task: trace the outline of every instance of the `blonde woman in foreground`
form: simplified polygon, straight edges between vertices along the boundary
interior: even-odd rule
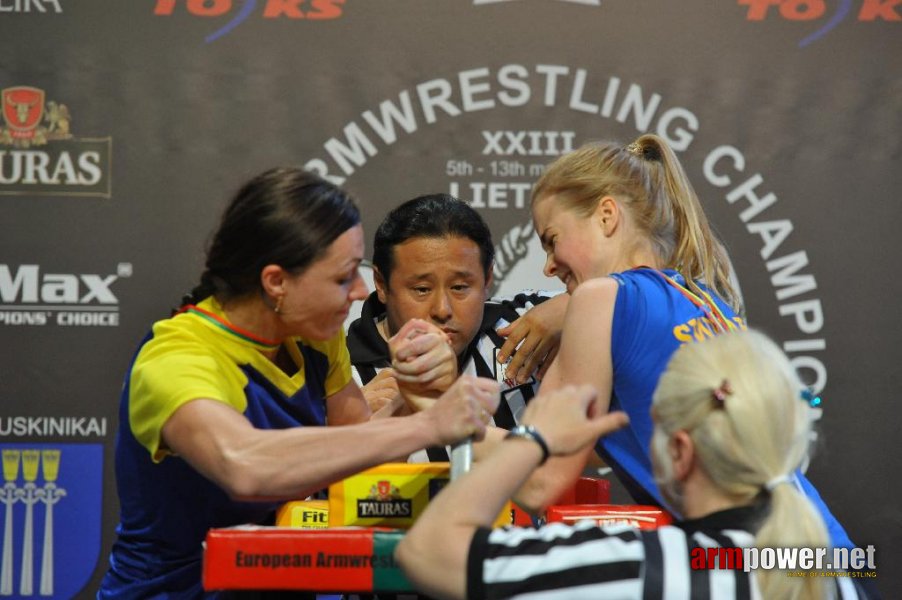
[[[780,599],[865,598],[855,579],[847,577],[791,576],[784,571],[707,568],[693,570],[691,560],[699,558],[699,548],[826,548],[829,544],[824,523],[812,504],[793,483],[791,475],[807,456],[812,419],[811,406],[801,398],[802,387],[786,356],[764,335],[754,331],[737,331],[682,346],[673,356],[654,393],[652,459],[659,488],[684,519],[653,531],[643,531],[623,525],[600,527],[587,520],[574,525],[554,524],[535,529],[489,529],[503,504],[549,456],[570,456],[594,444],[597,437],[627,424],[624,413],[595,413],[596,391],[590,386],[570,387],[539,395],[528,407],[521,422],[533,428],[528,435],[508,438],[484,461],[437,496],[398,547],[396,555],[409,579],[423,592],[439,598],[593,598],[751,598]]]

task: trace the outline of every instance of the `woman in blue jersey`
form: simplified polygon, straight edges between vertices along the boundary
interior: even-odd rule
[[[352,379],[343,328],[351,302],[365,298],[368,292],[357,270],[365,249],[358,210],[348,194],[325,180],[296,168],[268,170],[243,186],[226,209],[209,248],[201,282],[176,314],[155,324],[138,349],[123,386],[116,449],[116,473],[121,512],[109,568],[98,593],[99,598],[202,597],[201,580],[202,543],[209,528],[269,522],[279,501],[304,498],[337,480],[371,466],[403,457],[423,447],[450,444],[474,434],[480,436],[497,403],[497,383],[457,377],[456,360],[443,333],[425,321],[409,321],[389,343],[401,393],[423,394],[447,389],[429,409],[409,417],[373,420],[361,392]]]
[[[822,600],[828,598],[860,600],[866,593],[848,573],[819,573],[836,567],[823,521],[807,498],[791,482],[791,474],[807,454],[814,414],[808,402],[800,398],[801,385],[789,360],[769,338],[755,331],[735,331],[682,347],[674,353],[654,392],[652,456],[662,491],[684,517],[669,525],[646,531],[624,524],[600,526],[588,519],[575,524],[555,523],[538,528],[490,529],[496,514],[506,499],[545,458],[563,456],[593,445],[596,439],[627,423],[623,413],[596,414],[590,409],[597,392],[589,386],[544,390],[526,407],[521,424],[533,427],[502,443],[470,473],[452,483],[437,496],[395,550],[407,577],[422,591],[436,598],[647,599],[739,600],[770,599]],[[807,549],[823,560],[797,564],[791,571],[755,568],[767,561],[755,549]],[[876,569],[872,548],[867,569]]]
[[[593,384],[599,391],[598,410],[624,410],[630,418],[630,426],[599,441],[594,450],[608,463],[638,503],[660,505],[665,502],[654,482],[648,450],[653,428],[649,412],[653,390],[672,353],[683,344],[703,340],[729,330],[744,328],[739,298],[730,282],[726,253],[713,234],[698,199],[673,150],[658,136],[645,134],[627,146],[611,143],[592,143],[554,161],[535,185],[531,205],[536,229],[547,255],[544,274],[561,278],[571,295],[560,350],[542,383],[544,391],[570,384]],[[591,448],[576,456],[550,461],[524,491],[520,501],[534,509],[550,502],[577,477],[591,452]],[[796,482],[820,509],[835,545],[852,546],[848,537],[804,476],[799,475]]]

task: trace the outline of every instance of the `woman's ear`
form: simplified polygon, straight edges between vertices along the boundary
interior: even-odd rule
[[[286,293],[284,288],[286,272],[280,265],[270,264],[262,268],[260,277],[261,285],[266,296],[273,298],[278,298]]]
[[[673,435],[668,446],[668,450],[673,466],[675,480],[681,482],[686,480],[693,468],[695,460],[695,451],[694,442],[689,433],[684,430],[678,430]]]
[[[622,214],[619,206],[616,200],[610,196],[604,196],[599,202],[595,210],[594,216],[601,227],[605,236],[611,236],[618,228]]]

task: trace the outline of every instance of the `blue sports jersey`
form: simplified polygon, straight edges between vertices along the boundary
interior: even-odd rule
[[[601,439],[596,445],[596,451],[612,468],[635,501],[644,504],[663,505],[663,500],[654,481],[649,451],[653,430],[650,412],[653,392],[672,355],[682,344],[703,340],[717,334],[705,313],[665,279],[660,272],[652,269],[641,268],[611,275],[619,284],[613,315],[611,350],[613,382],[610,410],[623,410],[630,418],[628,426]],[[813,486],[802,474],[797,473],[798,485],[819,510],[827,526],[833,546],[853,547],[848,535],[829,510]],[[699,286],[709,294],[725,317],[741,328],[746,326],[729,306],[704,286]],[[686,285],[684,278],[673,270],[662,271],[682,286]]]
[[[248,523],[270,523],[278,502],[237,502],[160,443],[161,427],[179,406],[196,398],[219,400],[232,406],[259,429],[278,429],[301,426],[326,425],[326,398],[350,382],[350,366],[343,331],[327,342],[312,342],[293,338],[284,345],[300,369],[294,374],[285,373],[259,352],[267,346],[229,325],[216,301],[209,299],[175,317],[158,322],[140,346],[125,381],[120,402],[120,423],[116,446],[116,472],[121,511],[118,535],[110,556],[110,566],[97,597],[102,598],[201,597],[202,544],[208,529]]]

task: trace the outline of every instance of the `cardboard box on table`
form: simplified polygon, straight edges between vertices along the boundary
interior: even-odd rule
[[[390,463],[369,469],[329,486],[329,502],[312,500],[288,502],[277,513],[277,527],[241,527],[209,530],[206,541],[203,578],[205,590],[296,589],[324,592],[408,591],[412,589],[393,557],[394,548],[403,536],[403,531],[413,525],[433,497],[449,482],[451,466],[447,463]],[[511,512],[508,505],[499,516],[495,526],[510,524]]]
[[[582,476],[554,502],[552,506],[565,505],[600,504],[608,504],[610,500],[610,483],[607,479]],[[545,514],[534,517],[514,503],[512,510],[512,520],[514,525],[527,527],[539,524],[545,521]]]
[[[559,505],[547,507],[545,518],[548,523],[557,522],[572,523],[585,519],[593,519],[600,525],[624,524],[641,529],[654,529],[672,522],[671,516],[661,508],[653,506],[637,505],[579,504],[577,505]]]
[[[403,531],[365,528],[327,529],[307,529],[280,527],[238,527],[225,529],[211,529],[207,534],[203,570],[204,590],[304,590],[324,592],[412,591],[411,587],[393,558],[394,549],[403,536]]]
[[[430,501],[449,482],[450,468],[448,463],[411,464],[402,463],[383,465],[361,472],[329,487],[329,501],[300,501],[287,503],[279,510],[276,527],[241,527],[210,530],[207,535],[203,571],[204,589],[209,590],[246,590],[289,589],[325,592],[404,592],[413,590],[393,556],[396,545]],[[597,502],[608,498],[608,481],[592,479],[578,482],[562,501],[595,503],[550,506],[544,515],[547,522],[569,522],[591,517],[601,524],[626,522],[644,528],[652,528],[670,522],[669,515],[655,507],[611,505]],[[511,511],[509,505],[499,516],[495,526],[511,524]]]

